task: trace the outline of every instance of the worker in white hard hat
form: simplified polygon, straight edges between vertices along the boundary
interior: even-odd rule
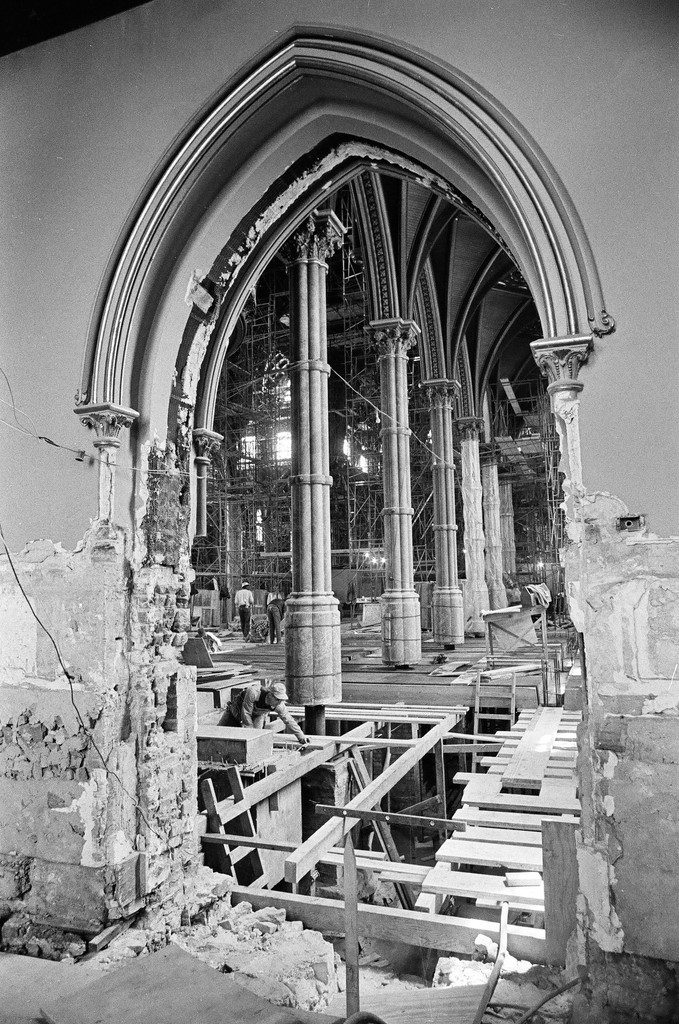
[[[284,724],[287,730],[295,735],[302,746],[307,746],[309,740],[286,708],[287,694],[284,684],[277,680],[263,679],[255,681],[241,690],[233,692],[219,724],[232,727],[239,726],[260,729],[264,728],[272,711]]]

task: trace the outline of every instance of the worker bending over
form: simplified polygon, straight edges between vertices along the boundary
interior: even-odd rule
[[[265,679],[255,681],[246,687],[232,694],[224,714],[220,720],[219,725],[234,727],[239,726],[258,729],[264,729],[270,712],[274,712],[290,732],[294,734],[302,746],[308,745],[309,740],[286,708],[287,692],[282,682]]]

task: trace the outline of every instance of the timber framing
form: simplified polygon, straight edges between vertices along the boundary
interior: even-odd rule
[[[233,901],[249,900],[254,907],[279,906],[291,917],[325,933],[345,934],[345,902],[318,898],[312,881],[320,864],[342,870],[344,841],[358,821],[372,828],[381,850],[355,848],[355,868],[394,886],[402,907],[357,906],[359,935],[384,938],[462,954],[473,952],[475,936],[480,932],[498,940],[500,927],[495,915],[505,903],[513,914],[529,913],[529,924],[509,924],[508,947],[510,954],[536,962],[563,962],[572,919],[559,898],[560,877],[573,877],[573,833],[580,817],[574,778],[575,733],[580,715],[556,709],[523,710],[512,728],[489,735],[463,732],[466,708],[355,704],[331,706],[327,718],[350,730],[338,736],[313,736],[305,752],[291,753],[292,737],[279,733],[273,738],[274,750],[285,763],[225,799],[207,798],[208,828],[201,837],[205,849],[217,849],[221,864],[238,863],[247,853],[272,852],[281,858],[280,877],[291,892],[276,891],[258,879],[246,886],[234,879]],[[358,791],[344,806],[317,803],[314,811],[327,819],[301,844],[252,830],[240,835],[243,823],[257,818],[257,807],[276,806],[278,795],[321,766],[346,762]],[[418,767],[425,756],[434,757],[436,794],[396,812],[381,806],[398,782]],[[394,842],[391,827],[434,833],[435,866],[404,862]],[[480,771],[450,773],[449,783],[463,787],[459,806],[448,817],[444,758],[473,752],[486,755],[479,759]],[[484,919],[445,915],[439,911],[452,899],[474,904]],[[410,739],[391,737],[391,726],[410,725]],[[373,755],[383,767],[373,778]],[[374,735],[385,726],[389,736]]]

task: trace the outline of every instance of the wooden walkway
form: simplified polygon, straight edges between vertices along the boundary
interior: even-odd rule
[[[513,729],[494,734],[504,742],[495,756],[484,756],[480,763],[487,770],[473,774],[458,772],[453,780],[464,786],[461,805],[452,817],[467,827],[444,842],[436,852],[437,864],[421,882],[421,892],[466,899],[481,907],[498,907],[505,901],[511,909],[523,911],[544,916],[544,933],[550,962],[564,962],[566,944],[575,920],[576,873],[574,832],[580,817],[575,778],[576,732],[581,713],[542,707],[533,712],[523,711]],[[478,868],[490,869],[488,875]]]
[[[421,663],[409,669],[391,669],[382,665],[380,636],[378,629],[351,629],[343,622],[342,629],[342,664],[343,700],[363,704],[370,702],[390,704],[397,702],[443,706],[460,705],[473,706],[477,664],[486,657],[485,638],[468,638],[454,650],[443,651],[440,645],[430,640],[423,640]],[[242,643],[235,633],[225,646],[228,653],[213,658],[217,666],[221,660],[239,662],[259,676],[284,678],[285,646],[265,643]],[[540,676],[519,674],[517,681],[517,705],[519,709],[538,707],[538,689],[541,685]],[[229,678],[225,683],[224,703],[231,685],[238,685],[238,678]],[[550,641],[560,641],[566,636],[561,632],[549,631]],[[441,664],[437,660],[440,656],[446,659]],[[205,675],[205,684],[213,682]]]

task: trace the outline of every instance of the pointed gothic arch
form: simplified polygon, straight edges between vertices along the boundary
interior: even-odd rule
[[[166,330],[167,308],[180,302],[187,283],[169,271],[167,251],[204,252],[193,228],[224,209],[224,182],[239,180],[235,154],[261,158],[300,142],[302,120],[306,137],[349,125],[375,145],[398,137],[403,145],[402,163],[415,162],[445,194],[463,188],[481,215],[494,224],[509,247],[534,296],[546,338],[591,333],[602,336],[615,328],[605,307],[594,259],[581,223],[566,190],[536,142],[492,96],[461,73],[438,65],[418,54],[371,37],[300,31],[231,83],[218,103],[198,118],[143,197],[116,254],[97,307],[92,334],[85,357],[81,393],[82,403],[138,407],[144,431],[158,429],[158,404],[166,406],[170,391],[167,353],[181,349],[182,334]],[[252,248],[231,248],[227,286],[232,286],[252,266]],[[287,211],[279,209],[280,222],[250,224],[258,241],[273,242]],[[265,171],[253,184],[264,194],[272,184]],[[414,114],[419,131],[402,132],[406,117],[412,125]],[[199,363],[207,348],[207,341],[193,352]],[[281,131],[291,123],[291,108],[297,118],[293,131]],[[264,123],[269,127],[263,143],[260,128]],[[356,99],[346,100],[348,82]]]

